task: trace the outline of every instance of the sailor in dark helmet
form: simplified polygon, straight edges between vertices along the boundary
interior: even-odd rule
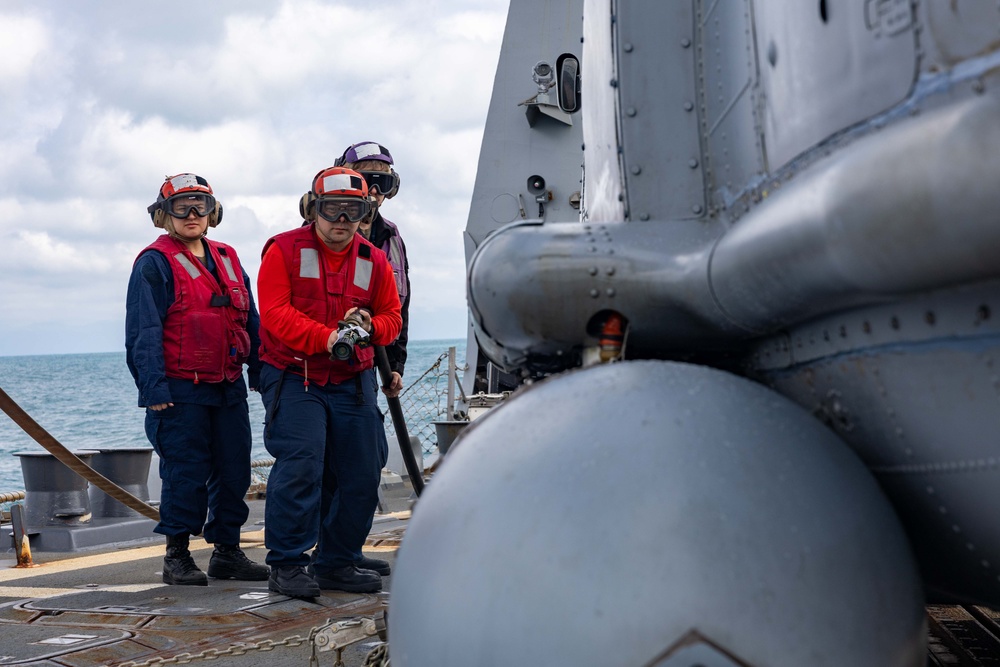
[[[385,199],[392,199],[399,191],[400,177],[393,167],[393,158],[386,147],[375,142],[362,142],[348,146],[337,163],[360,173],[365,179],[376,204],[376,212],[371,224],[362,224],[358,231],[375,246],[385,253],[392,267],[401,304],[402,327],[398,339],[385,348],[392,373],[392,385],[383,389],[387,396],[396,397],[403,388],[402,379],[407,356],[408,326],[408,308],[410,300],[410,286],[406,248],[396,224],[384,218],[382,214],[382,205]]]
[[[249,560],[239,547],[240,531],[250,512],[244,498],[250,483],[250,455],[252,442],[243,369],[247,365],[251,388],[256,387],[260,364],[257,353],[259,320],[247,276],[233,247],[205,238],[209,228],[221,223],[223,211],[205,178],[184,172],[165,179],[154,203],[147,208],[155,226],[166,231],[136,257],[129,283],[126,304],[126,360],[139,392],[138,405],[146,408],[145,432],[159,457],[161,478],[160,521],[153,531],[165,535],[168,544],[161,577],[166,584],[207,585],[207,577],[196,565],[189,552],[189,535],[204,535],[206,541],[216,545],[207,569],[210,577],[259,581],[267,579],[268,569]]]

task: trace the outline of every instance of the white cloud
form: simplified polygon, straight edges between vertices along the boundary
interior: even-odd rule
[[[0,14],[0,86],[5,88],[13,83],[20,83],[33,74],[33,66],[38,58],[49,49],[49,35],[43,22],[36,17]]]
[[[39,0],[0,11],[0,313],[0,355],[122,350],[124,295],[133,258],[157,235],[146,211],[165,175],[191,170],[208,178],[225,208],[224,221],[211,235],[236,247],[251,277],[255,277],[262,244],[269,236],[298,224],[297,202],[317,170],[330,165],[348,144],[376,139],[391,148],[403,181],[399,196],[385,205],[384,214],[399,223],[412,259],[411,339],[464,337],[466,329],[464,254],[462,240],[507,7],[507,0],[404,0],[364,7],[341,0],[248,0],[176,0],[168,5],[119,0],[85,3]],[[68,327],[86,334],[62,337]]]

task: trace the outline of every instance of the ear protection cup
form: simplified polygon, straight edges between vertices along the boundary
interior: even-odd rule
[[[209,213],[208,219],[209,223],[209,227],[213,228],[217,226],[221,223],[223,215],[223,208],[221,204],[217,200],[215,207],[213,211]]]
[[[310,191],[302,195],[299,202],[299,209],[300,215],[305,221],[310,222],[314,221],[316,217],[315,206],[315,202],[316,198],[313,192]]]
[[[151,214],[151,218],[155,227],[161,229],[165,227],[166,218],[166,214],[156,204],[156,208]]]
[[[373,223],[376,217],[378,210],[378,205],[374,197],[375,196],[370,196],[368,200],[370,204],[370,210],[368,214],[359,222],[366,225]]]

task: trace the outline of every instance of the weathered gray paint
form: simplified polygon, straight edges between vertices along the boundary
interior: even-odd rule
[[[1000,429],[1000,32],[995,3],[892,0],[822,2],[586,0],[582,59],[584,170],[582,217],[524,219],[482,236],[468,262],[472,351],[511,371],[536,378],[576,367],[597,342],[595,323],[610,309],[628,319],[625,356],[630,359],[693,359],[734,375],[670,363],[623,364],[557,375],[492,413],[460,438],[413,519],[393,585],[401,646],[437,664],[490,663],[511,644],[543,664],[670,664],[691,629],[707,640],[700,654],[750,665],[823,664],[921,665],[920,602],[904,581],[876,602],[847,598],[869,584],[841,579],[838,591],[801,590],[781,607],[802,621],[796,632],[786,633],[769,607],[744,608],[683,562],[720,574],[737,568],[766,592],[784,590],[804,568],[820,567],[837,581],[843,562],[858,565],[857,548],[909,571],[916,557],[926,600],[1000,605],[1000,531],[993,516],[1000,486],[996,434]],[[833,526],[846,506],[865,531],[907,531],[910,548],[847,535],[780,571],[769,566],[800,544],[798,533],[769,530],[794,524],[755,491],[776,486],[801,489],[794,505],[812,528]],[[899,643],[848,648],[850,632],[810,616],[817,604],[870,628],[904,617]],[[727,534],[695,507],[702,494],[745,509],[758,540]],[[858,464],[859,478],[878,481],[894,508],[886,515],[881,500],[860,498],[819,442]],[[656,562],[625,548],[619,531],[651,508],[672,522],[637,534]],[[609,634],[650,640],[625,663],[602,659]],[[434,624],[457,622],[460,646],[442,656]],[[569,140],[550,144],[550,160],[572,166],[580,156]],[[523,167],[516,161],[496,163],[491,188],[505,178],[515,187]],[[483,150],[498,156],[498,143],[522,141],[488,125]],[[806,409],[793,419],[777,393]],[[511,17],[531,8],[545,4],[515,0]],[[783,475],[790,456],[802,457],[802,467]],[[738,460],[737,484],[725,473]],[[725,398],[738,385],[741,401]]]
[[[605,365],[539,383],[473,423],[458,440],[417,504],[395,565],[389,614],[390,650],[394,666],[592,665],[633,667],[675,655],[692,631],[739,660],[735,665],[759,667],[922,667],[924,626],[919,577],[904,534],[891,507],[863,465],[817,419],[766,388],[714,369],[677,363],[644,361]]]

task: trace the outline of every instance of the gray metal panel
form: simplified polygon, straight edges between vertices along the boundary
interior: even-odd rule
[[[992,51],[1000,40],[1000,9],[995,2],[986,2],[982,0],[951,0],[947,2],[930,1],[920,2],[918,7],[924,29],[919,35],[922,57],[921,70],[935,72],[950,68],[964,59]]]
[[[766,148],[771,171],[777,170],[797,155],[835,133],[904,101],[915,81],[917,69],[917,48],[910,0],[845,0],[837,2],[754,2],[756,38],[761,61],[760,73],[765,103]]]
[[[993,605],[1000,599],[1000,528],[991,509],[1000,505],[1000,449],[995,445],[1000,428],[1000,382],[996,371],[1000,366],[1000,292],[996,281],[829,317],[788,331],[789,355],[782,364],[768,350],[774,343],[765,343],[754,357],[760,377],[819,417],[850,444],[881,481],[901,515],[935,601],[971,600]]]
[[[834,310],[944,286],[992,278],[998,275],[997,250],[1000,246],[1000,227],[995,222],[1000,200],[1000,146],[1000,95],[977,95],[957,87],[948,106],[904,119],[890,127],[863,137],[808,168],[745,216],[719,241],[712,258],[710,280],[719,305],[737,324],[764,332]]]
[[[569,204],[570,196],[581,189],[582,135],[578,121],[569,126],[542,113],[531,126],[526,115],[527,107],[519,103],[533,97],[538,89],[532,78],[532,69],[537,62],[544,61],[554,66],[557,57],[564,52],[580,54],[581,45],[583,0],[555,0],[539,4],[530,0],[511,0],[479,160],[475,186],[466,231],[476,246],[494,229],[515,220],[538,219],[538,205],[527,188],[527,179],[533,175],[542,175],[553,197],[545,206],[545,219],[565,221],[579,219],[578,211]]]
[[[866,469],[837,437],[790,401],[752,382],[703,367],[659,362],[625,362],[566,374],[534,385],[474,422],[463,434],[417,504],[395,566],[388,625],[393,666],[603,665],[607,667],[649,665],[695,631],[743,665],[778,667],[923,667],[923,603],[917,569],[895,514]]]
[[[627,184],[628,217],[634,220],[667,220],[699,217],[705,211],[705,190],[700,152],[695,63],[696,51],[693,7],[690,1],[662,2],[658,0],[630,1],[628,12],[616,12],[617,40],[615,45],[621,98],[620,121],[625,180]]]
[[[760,126],[756,118],[756,105],[757,72],[750,1],[716,0],[698,0],[697,30],[701,88],[702,128],[707,156],[705,160],[713,207],[729,206],[747,182],[757,181],[766,171]]]

